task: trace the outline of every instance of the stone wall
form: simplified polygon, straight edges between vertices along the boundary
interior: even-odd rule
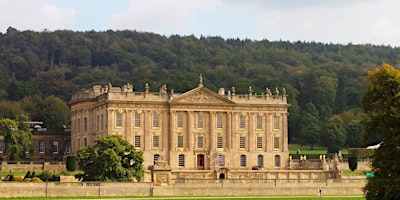
[[[174,183],[169,186],[153,186],[152,182],[128,183],[89,182],[67,183],[52,182],[44,183],[5,182],[0,182],[1,191],[0,198],[21,197],[48,197],[71,196],[166,196],[242,196],[265,195],[316,195],[317,190],[321,189],[324,195],[363,195],[362,189],[366,183],[366,179],[348,180],[327,180],[323,181],[317,180],[266,180],[261,179],[257,180],[198,180],[191,183]]]

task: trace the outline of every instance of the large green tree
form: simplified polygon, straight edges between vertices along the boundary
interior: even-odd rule
[[[340,148],[344,146],[346,141],[346,129],[344,128],[344,124],[340,116],[336,115],[333,115],[326,121],[322,127],[321,136],[321,144],[328,147],[328,152],[331,153],[337,152]]]
[[[300,139],[301,144],[305,145],[306,144],[310,144],[312,150],[314,145],[319,143],[320,135],[320,120],[318,111],[312,103],[308,103],[306,106],[304,113],[303,111],[303,116],[301,120]]]
[[[28,117],[21,115],[17,117],[19,121],[13,120],[8,118],[4,118],[0,120],[0,132],[4,137],[5,148],[5,152],[8,156],[8,160],[13,161],[17,161],[24,160],[25,156],[25,153],[31,151],[32,145],[32,134],[28,131],[27,127],[23,123]]]
[[[78,150],[77,154],[77,158],[80,169],[85,172],[80,177],[85,181],[132,181],[134,177],[137,181],[141,180],[144,174],[143,164],[143,152],[135,150],[134,146],[124,140],[120,136],[114,135],[100,137],[100,138],[95,141],[95,145],[92,147],[88,147]]]
[[[385,64],[373,71],[369,72],[366,82],[367,89],[362,98],[361,102],[363,110],[366,114],[366,118],[363,122],[367,138],[368,137],[380,138],[382,142],[381,146],[375,151],[372,163],[372,170],[375,176],[370,178],[364,190],[367,200],[373,200],[400,199],[400,157],[397,155],[400,155],[400,70],[388,64]]]

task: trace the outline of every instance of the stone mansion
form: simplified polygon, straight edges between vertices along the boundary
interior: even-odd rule
[[[173,90],[167,92],[167,86],[163,85],[158,92],[150,92],[147,83],[144,92],[136,92],[130,84],[119,87],[114,87],[110,84],[104,86],[96,85],[89,89],[84,89],[73,94],[72,99],[69,104],[71,108],[71,153],[75,154],[80,148],[93,145],[97,138],[108,135],[118,135],[132,144],[138,150],[143,151],[145,169],[153,165],[160,156],[166,161],[172,170],[190,171],[228,169],[232,171],[257,169],[274,170],[288,169],[289,162],[288,139],[288,106],[285,89],[271,91],[267,87],[265,93],[258,95],[254,94],[250,86],[248,94],[236,94],[234,87],[226,92],[222,87],[217,93],[203,86],[201,75],[198,87],[184,93],[174,93]]]

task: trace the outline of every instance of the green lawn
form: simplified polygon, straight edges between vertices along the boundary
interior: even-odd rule
[[[300,149],[300,154],[304,155],[305,154],[309,154],[326,155],[327,153],[327,148],[325,147],[314,145],[314,149],[312,151],[310,145],[305,145],[301,146],[300,144],[289,144],[289,153],[292,154],[296,154],[298,149],[299,151]],[[348,149],[346,148],[344,148],[340,150],[342,154],[346,154],[348,153]]]

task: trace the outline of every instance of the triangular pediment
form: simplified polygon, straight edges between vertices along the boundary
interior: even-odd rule
[[[234,102],[233,102],[228,99],[224,97],[219,95],[211,90],[208,89],[204,87],[199,87],[192,90],[182,94],[179,96],[174,98],[169,102],[172,103],[182,103],[211,104],[234,104]]]

